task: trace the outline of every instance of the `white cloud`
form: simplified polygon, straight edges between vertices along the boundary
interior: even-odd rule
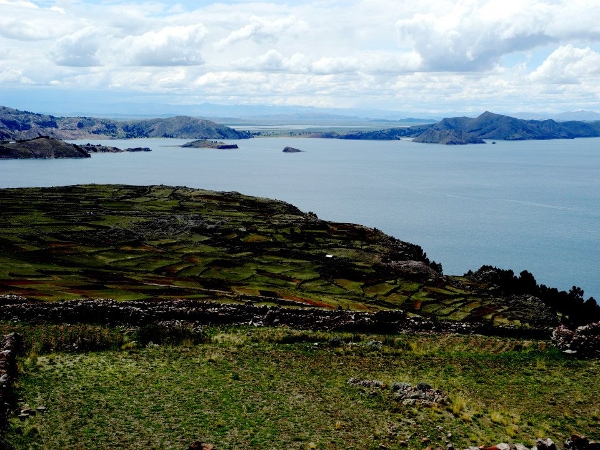
[[[440,15],[430,12],[426,14],[417,14],[407,19],[400,19],[397,23],[400,45],[412,47],[422,58],[422,70],[463,72],[492,69],[501,56],[514,52],[530,49],[553,40],[544,29],[548,14],[543,8],[539,8],[529,2],[505,2],[501,5],[494,1],[486,2],[472,0],[458,2],[453,10],[446,14]]]
[[[24,0],[0,0],[0,6],[7,5],[11,7],[18,7],[33,8],[37,8],[37,7],[34,3]]]
[[[25,85],[33,84],[33,81],[27,77],[23,75],[22,71],[13,69],[0,72],[0,83],[15,84],[27,84]]]
[[[61,38],[55,43],[50,53],[55,62],[59,65],[78,67],[96,66],[101,64],[97,54],[102,43],[105,42],[106,36],[98,29],[88,27]]]
[[[165,27],[156,31],[149,31],[141,35],[128,36],[118,42],[114,49],[114,60],[124,60],[128,65],[143,66],[182,66],[202,64],[201,48],[208,30],[201,23],[196,25],[174,26]],[[106,53],[111,49],[105,49]]]
[[[399,2],[395,0],[305,0],[286,4],[272,0],[184,1],[174,4],[160,0],[124,1],[69,0],[49,1],[0,0],[0,70],[10,67],[0,79],[0,83],[34,83],[41,86],[50,84],[78,88],[114,89],[124,93],[131,89],[151,93],[175,93],[201,99],[281,104],[295,101],[311,105],[336,104],[388,108],[446,108],[455,110],[485,104],[487,110],[508,104],[533,106],[539,98],[542,105],[576,103],[598,97],[600,37],[600,23],[597,19],[597,0],[421,0],[417,2]]]
[[[597,19],[597,3],[593,1],[562,1],[544,2],[540,1],[480,0],[464,0],[456,3],[452,10],[441,13],[430,11],[398,20],[397,25],[400,45],[413,47],[423,59],[422,70],[447,71],[473,71],[490,69],[499,63],[500,56],[530,50],[542,45],[561,42],[571,39],[600,41],[600,23]]]
[[[252,16],[249,23],[233,31],[225,38],[221,40],[216,44],[218,48],[223,48],[241,41],[252,41],[259,44],[266,43],[271,44],[279,40],[281,36],[286,35],[294,37],[300,37],[302,33],[306,32],[308,28],[307,24],[293,16],[284,17],[273,20],[268,20],[264,18]]]
[[[600,53],[593,51],[589,48],[578,48],[571,45],[558,47],[529,77],[533,81],[554,84],[577,84],[583,79],[593,76],[600,76]]]
[[[33,5],[28,2],[15,2],[15,5],[8,2],[0,2],[0,36],[17,41],[34,41],[52,39],[60,36],[66,31],[61,25],[61,21],[54,16],[60,15],[56,11],[42,10]],[[53,24],[55,18],[58,19]]]

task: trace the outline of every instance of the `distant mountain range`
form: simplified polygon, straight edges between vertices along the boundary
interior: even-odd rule
[[[182,116],[160,119],[132,120],[122,121],[85,117],[57,117],[50,115],[39,114],[0,106],[0,140],[16,140],[31,139],[41,136],[46,136],[58,139],[148,138],[156,137],[194,139],[244,139],[252,137],[250,133],[237,131],[231,128],[208,120]]]
[[[24,140],[44,136],[60,139],[146,138],[221,139],[245,139],[253,136],[250,132],[240,131],[205,119],[183,116],[137,120],[118,120],[84,117],[58,117],[18,110],[0,106],[0,140]],[[304,136],[311,137],[365,140],[391,140],[405,138],[413,138],[414,142],[459,145],[475,143],[485,143],[485,140],[532,140],[565,139],[588,137],[600,137],[600,121],[585,121],[525,120],[489,112],[486,112],[475,118],[463,117],[446,118],[436,123],[380,129],[379,130],[306,132]],[[332,128],[339,124],[334,120]]]

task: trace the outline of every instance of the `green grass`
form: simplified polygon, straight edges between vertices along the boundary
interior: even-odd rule
[[[19,396],[32,407],[45,406],[48,410],[23,421],[12,418],[8,438],[18,448],[132,448],[182,449],[197,439],[214,443],[220,449],[272,448],[277,449],[337,448],[376,449],[382,444],[389,448],[423,448],[422,438],[430,437],[432,447],[445,447],[448,431],[456,447],[504,442],[521,442],[531,445],[536,437],[547,436],[559,441],[577,432],[599,440],[600,421],[597,400],[600,396],[600,360],[573,360],[550,348],[546,342],[490,338],[478,336],[422,335],[378,336],[241,327],[208,329],[204,343],[140,347],[130,343],[120,349],[118,342],[137,339],[135,334],[98,328],[97,333],[114,334],[105,351],[82,353],[55,353],[39,348],[23,356],[21,364],[25,371],[19,381]],[[432,408],[402,405],[392,398],[391,390],[360,388],[346,383],[351,378],[380,380],[389,385],[396,381],[414,383],[424,381],[446,393],[453,402]],[[367,345],[372,340],[383,342],[380,346]]]

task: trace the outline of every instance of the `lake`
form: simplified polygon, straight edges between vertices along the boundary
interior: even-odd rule
[[[529,270],[540,283],[566,290],[575,285],[584,289],[587,296],[600,297],[600,138],[544,141],[499,142],[495,145],[446,146],[399,141],[356,141],[290,138],[263,138],[228,142],[240,145],[239,150],[187,149],[176,147],[189,140],[161,139],[141,139],[126,141],[85,140],[80,143],[105,143],[120,147],[148,146],[153,152],[110,154],[95,154],[89,159],[49,160],[0,160],[0,187],[54,186],[87,183],[165,184],[243,193],[287,201],[326,220],[358,223],[378,228],[400,239],[422,246],[430,259],[442,263],[445,274],[461,274],[487,264],[516,271]],[[286,145],[302,149],[303,153],[286,154],[281,151]]]

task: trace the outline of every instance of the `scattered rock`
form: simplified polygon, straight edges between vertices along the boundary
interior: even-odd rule
[[[355,386],[370,388],[389,389],[394,393],[393,398],[398,401],[401,401],[403,405],[410,406],[418,405],[425,406],[433,406],[434,404],[443,405],[449,403],[449,398],[440,391],[433,389],[428,383],[420,383],[416,386],[406,383],[395,382],[390,387],[381,381],[377,380],[360,380],[353,378],[349,378],[348,384]]]
[[[586,437],[575,434],[570,437],[570,438],[565,440],[564,445],[564,450],[600,450],[600,443],[598,442],[591,441]]]
[[[402,387],[397,390],[395,395],[395,399],[402,402],[405,405],[414,405],[418,404],[424,406],[432,406],[435,404],[444,405],[450,402],[449,401],[448,397],[438,390],[433,389],[428,383],[420,383],[413,387],[413,386],[407,383],[402,383]]]
[[[536,446],[538,450],[557,450],[557,448],[555,444],[550,438],[544,439],[540,439],[539,437],[536,441]]]
[[[377,380],[358,380],[354,378],[351,378],[348,380],[348,384],[356,386],[360,386],[370,388],[378,388],[385,389],[386,385],[381,381]]]
[[[196,441],[189,446],[189,450],[215,450],[216,448],[213,444]]]

